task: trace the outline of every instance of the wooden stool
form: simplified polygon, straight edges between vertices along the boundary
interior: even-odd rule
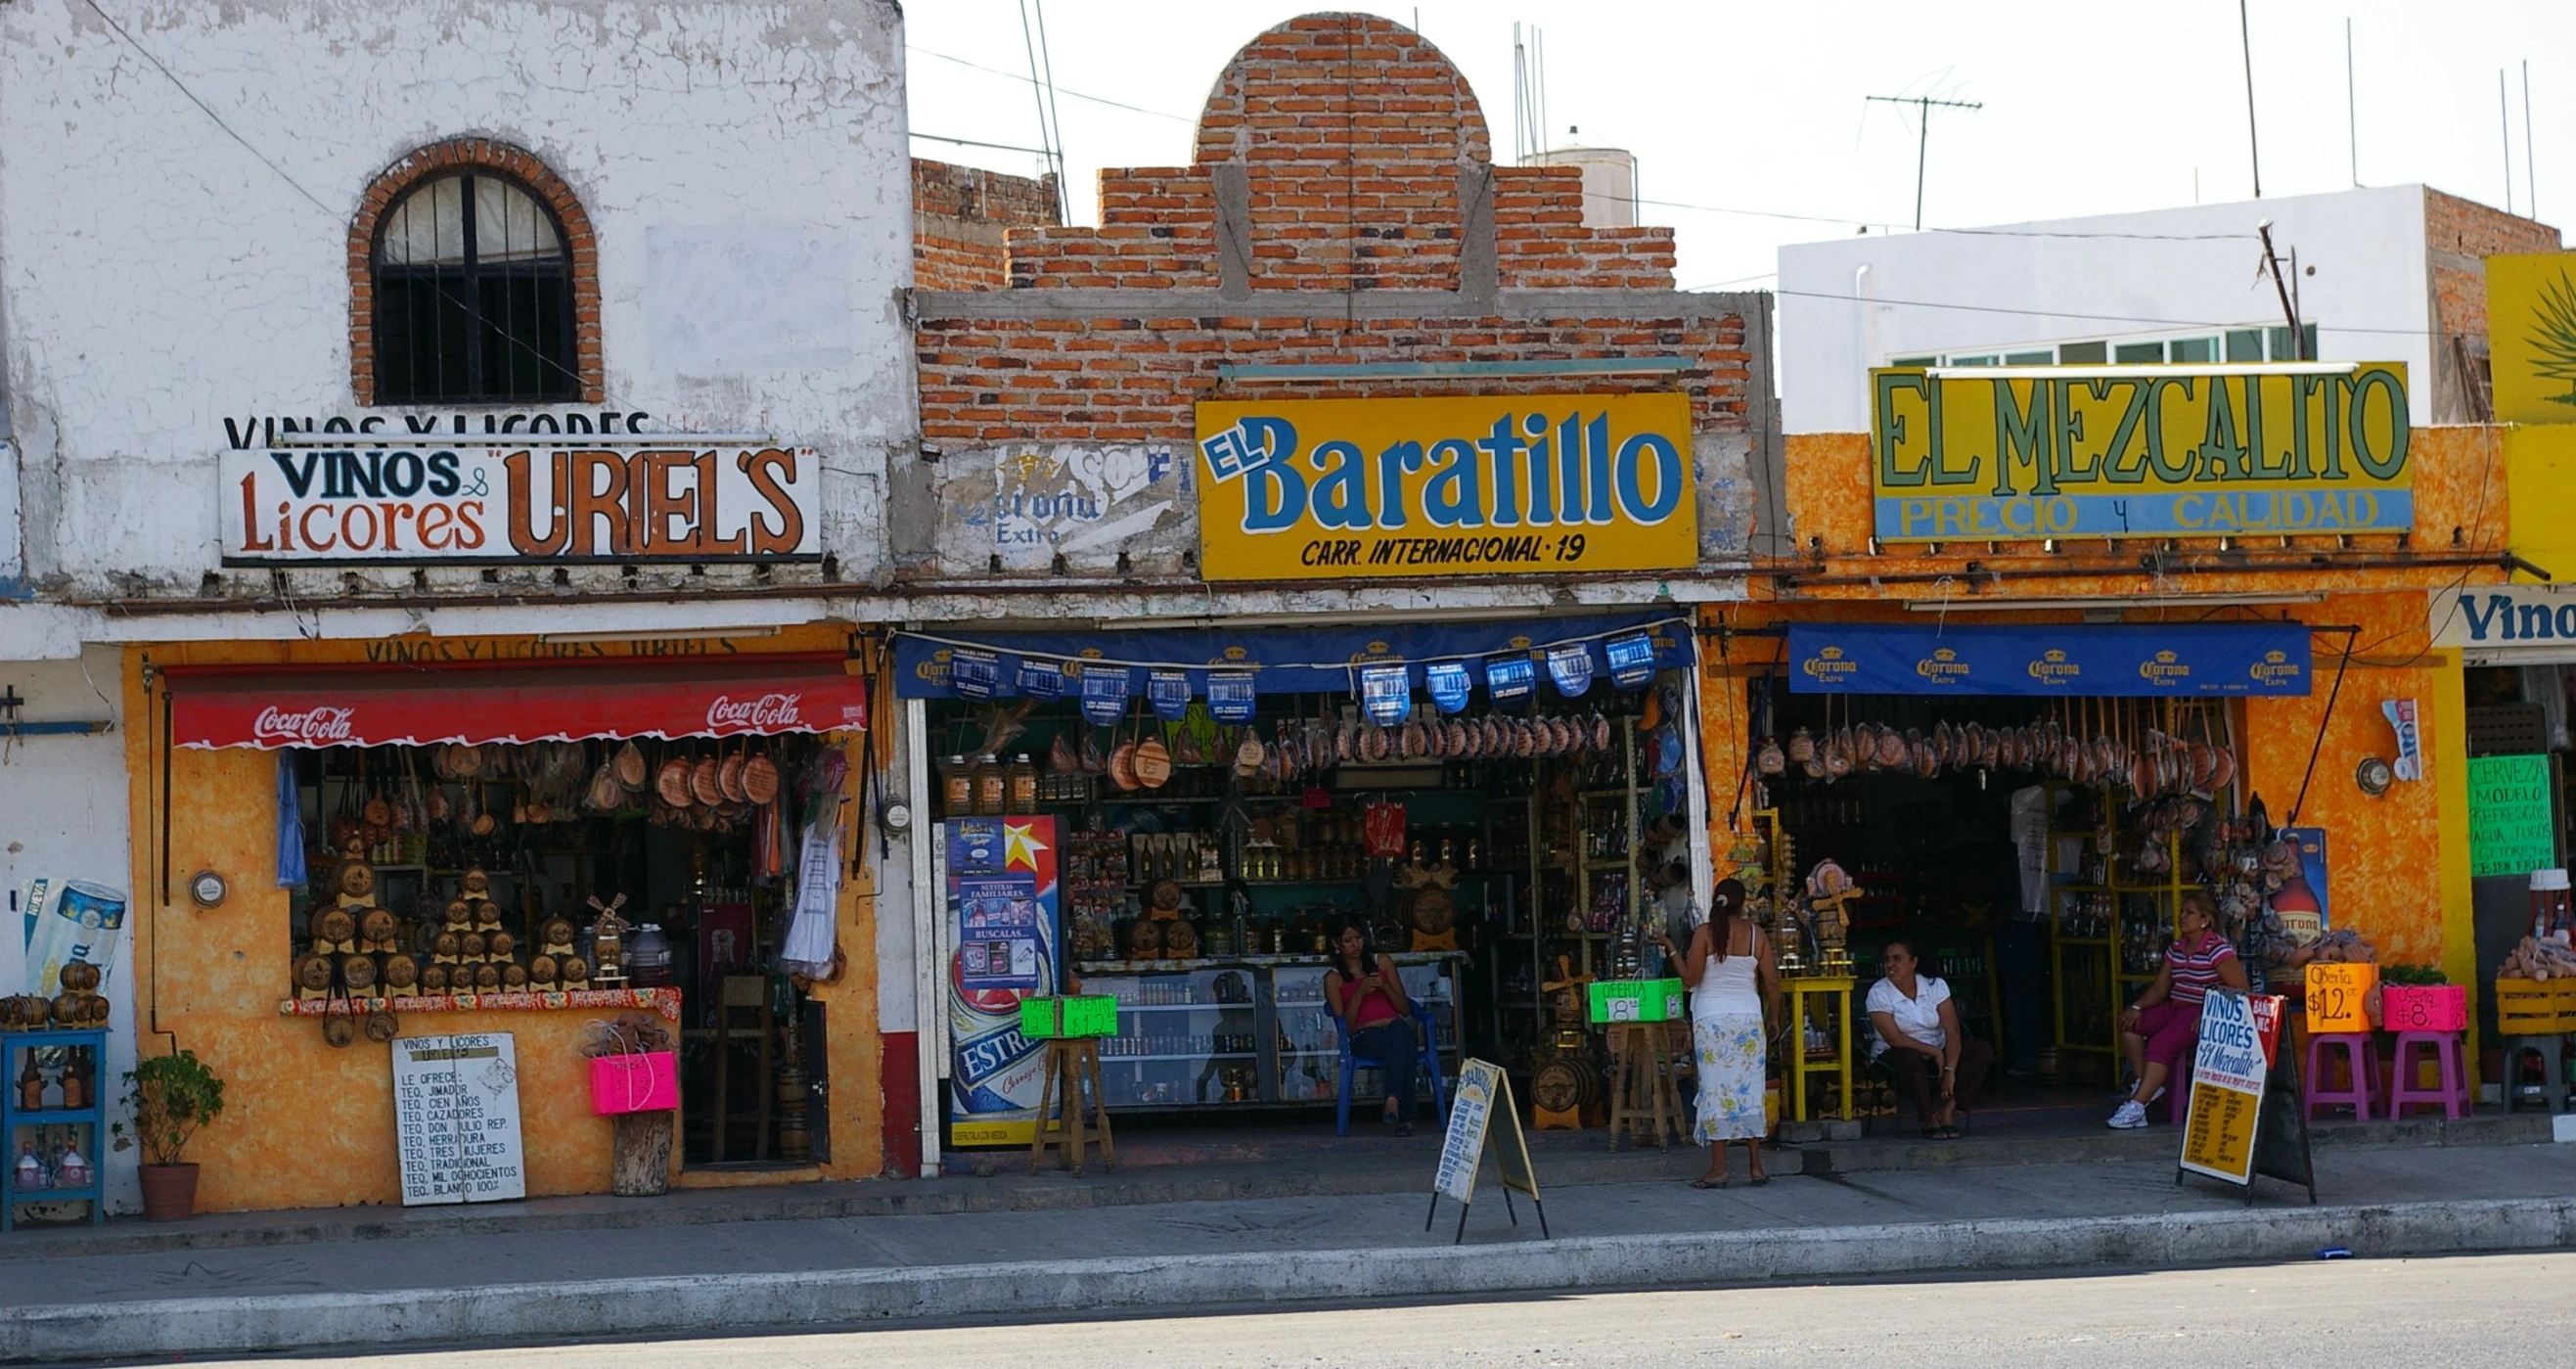
[[[1617,1149],[1625,1133],[1641,1144],[1649,1139],[1660,1148],[1681,1137],[1680,1106],[1664,1041],[1664,1023],[1614,1023],[1609,1026],[1609,1045],[1614,1059],[1609,1127],[1612,1150]]]
[[[1071,1174],[1082,1174],[1085,1145],[1096,1140],[1104,1169],[1115,1171],[1114,1148],[1101,1077],[1096,1037],[1052,1038],[1046,1040],[1042,1091],[1037,1110],[1030,1155],[1032,1175],[1040,1172],[1046,1148],[1052,1144],[1062,1150]],[[1060,1098],[1064,1111],[1061,1119],[1049,1119],[1050,1105]],[[1089,1081],[1088,1124],[1085,1115],[1084,1082]]]

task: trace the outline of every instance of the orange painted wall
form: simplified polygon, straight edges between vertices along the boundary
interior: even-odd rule
[[[273,886],[275,756],[248,749],[170,751],[169,867],[176,904],[160,904],[161,758],[157,725],[127,730],[136,892],[139,1050],[148,1055],[179,1046],[193,1051],[227,1081],[226,1114],[191,1145],[188,1158],[202,1163],[199,1210],[213,1212],[400,1202],[388,1049],[362,1040],[344,1049],[325,1044],[318,1022],[280,1017],[290,958],[288,891]],[[528,1192],[531,1197],[605,1192],[610,1184],[611,1121],[590,1114],[587,1068],[575,1045],[595,1010],[413,1014],[401,1023],[402,1036],[505,1030],[515,1035]],[[827,1008],[833,1162],[821,1167],[825,1178],[875,1177],[882,1169],[881,1051],[875,1007],[873,868],[866,878],[844,883],[839,942],[850,964],[841,983],[817,988]],[[145,695],[142,664],[317,664],[365,660],[365,643],[169,643],[129,651],[124,683],[129,717],[158,719],[158,697]],[[225,875],[232,890],[222,908],[200,912],[186,897],[182,883],[199,868]],[[846,637],[831,632],[809,641],[793,635],[761,640],[764,648],[785,651],[837,649]],[[853,766],[864,758],[865,740],[852,741]]]
[[[1800,620],[1932,622],[1907,604],[1944,601],[1978,606],[1960,622],[2078,622],[2066,599],[2119,610],[2126,623],[2286,617],[2318,627],[2355,626],[2353,657],[2321,746],[2300,822],[2329,829],[2331,910],[2338,925],[2360,929],[2389,961],[2447,964],[2462,983],[2468,933],[2465,814],[2444,806],[2442,780],[2460,765],[2464,741],[2436,726],[2436,702],[2459,693],[2458,657],[2428,649],[2427,592],[2507,578],[2495,559],[2510,545],[2503,431],[2489,426],[2413,429],[2415,534],[2360,536],[2347,548],[2334,537],[2250,537],[2227,549],[2211,538],[2177,542],[2066,540],[2053,553],[2037,542],[1888,546],[1873,554],[1868,434],[1791,435],[1784,446],[1789,525],[1801,555],[1757,564],[1745,603],[1708,609],[1710,627],[1764,627]],[[2316,691],[2308,698],[2247,700],[2242,706],[2244,792],[2262,795],[2275,822],[2288,817],[2326,709],[2343,633],[2315,636]],[[1720,636],[1704,643],[1704,742],[1717,821],[1722,828],[1746,761],[1744,681],[1779,650],[1777,638]],[[2394,756],[2394,740],[2380,703],[2415,698],[2421,711],[2426,778],[2370,799],[2353,783],[2353,770],[2365,755]],[[2315,602],[2225,607],[2189,603],[2188,595],[2320,595]],[[2024,611],[1984,609],[1989,602],[2059,600],[2060,608]],[[2139,564],[2149,553],[2163,557],[2163,574]]]
[[[2296,611],[2311,626],[2359,626],[2358,649],[2329,723],[2299,822],[2330,831],[2330,904],[2336,925],[2357,928],[2380,949],[2382,961],[2440,963],[2444,948],[2444,891],[2436,837],[2444,818],[2433,781],[2397,785],[2379,799],[2362,794],[2352,778],[2364,755],[2394,756],[2394,735],[2378,709],[2384,699],[2414,698],[2424,713],[2426,771],[2459,758],[2441,754],[2432,735],[2430,712],[2443,669],[2457,674],[2456,658],[2435,658],[2424,653],[2424,595],[2419,591],[2375,595],[2336,595]],[[2316,692],[2306,698],[2245,700],[2241,705],[2243,793],[2260,796],[2275,823],[2287,820],[2327,705],[2342,634],[2314,637]],[[1746,736],[1748,684],[1775,660],[1783,644],[1774,636],[1742,636],[1725,643],[1704,640],[1703,738],[1717,831],[1723,831],[1755,740]],[[1767,627],[1795,622],[1928,621],[1927,615],[1841,601],[1752,605],[1708,611],[1711,627]],[[1977,624],[2078,622],[2076,612],[1978,612]],[[2042,716],[2043,702],[2033,701],[2033,718]]]

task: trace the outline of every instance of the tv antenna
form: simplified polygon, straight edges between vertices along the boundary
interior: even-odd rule
[[[1919,123],[1917,194],[1913,228],[1918,231],[1922,228],[1922,210],[1926,159],[1928,154],[1928,129],[1929,109],[1937,107],[1975,111],[1982,109],[1982,103],[1937,99],[1924,96],[1910,97],[1885,97],[1865,96],[1865,102],[1880,102],[1898,105],[1913,105],[1917,107]]]

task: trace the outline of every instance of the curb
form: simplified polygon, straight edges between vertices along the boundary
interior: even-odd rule
[[[886,1321],[1214,1306],[1851,1278],[1921,1273],[2266,1262],[2310,1258],[2322,1246],[2343,1245],[2368,1258],[2547,1249],[2576,1245],[2576,1197],[2265,1209],[2052,1220],[2013,1219],[1529,1241],[1500,1244],[1051,1261],[708,1277],[670,1276],[465,1288],[71,1304],[0,1312],[0,1359],[63,1361],[427,1342],[472,1342],[840,1326]]]

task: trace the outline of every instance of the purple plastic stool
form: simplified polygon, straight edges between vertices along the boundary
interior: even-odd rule
[[[2377,1053],[2373,1034],[2363,1033],[2319,1033],[2309,1037],[2305,1074],[2302,1080],[2304,1113],[2309,1118],[2315,1117],[2319,1108],[2351,1104],[2356,1120],[2369,1121],[2377,1074]],[[2351,1082],[2349,1088],[2335,1089],[2326,1086],[2326,1051],[2339,1048],[2345,1052]]]
[[[2387,1113],[2392,1120],[2401,1117],[2406,1105],[2442,1106],[2446,1117],[2455,1121],[2472,1115],[2473,1108],[2463,1064],[2461,1036],[2458,1032],[2402,1031],[2396,1037],[2393,1053],[2392,1074],[2387,1095]],[[2441,1083],[2436,1089],[2416,1087],[2417,1071],[2411,1048],[2421,1045],[2432,1050],[2438,1063]]]

